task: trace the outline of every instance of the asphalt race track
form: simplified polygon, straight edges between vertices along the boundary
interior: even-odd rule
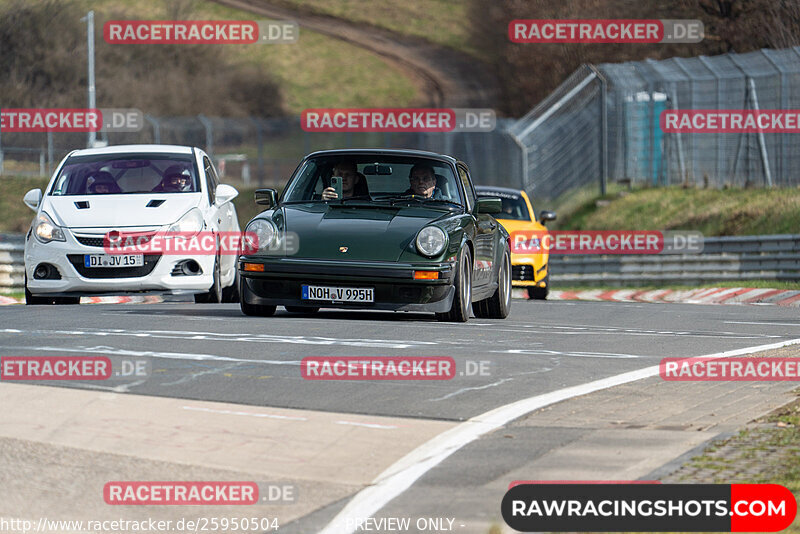
[[[237,305],[201,305],[178,301],[158,304],[0,307],[0,356],[48,356],[93,355],[147,361],[148,377],[114,377],[104,382],[61,382],[57,387],[196,401],[210,401],[262,407],[412,419],[446,423],[453,426],[502,406],[657,365],[663,357],[698,356],[759,347],[771,347],[800,338],[800,322],[794,309],[775,306],[708,306],[702,305],[514,300],[511,316],[504,321],[472,319],[466,324],[439,323],[426,314],[324,310],[313,316],[288,315],[281,307],[273,318],[243,317]],[[300,361],[307,356],[449,356],[456,361],[456,375],[452,380],[308,381],[300,376]],[[486,450],[484,438],[478,437],[439,467],[451,466],[439,483],[455,489],[471,480],[470,469],[451,471],[470,457],[479,463],[504,454],[507,465],[521,449],[503,451],[503,443]],[[430,514],[433,496],[420,489],[418,478],[410,477],[410,489],[397,499],[384,498],[396,515]],[[305,517],[294,517],[287,531],[308,532],[322,529],[350,500],[340,498],[320,503]],[[519,434],[528,461],[570,440],[570,430],[561,425],[551,431]],[[477,503],[468,503],[450,513],[468,520]],[[461,523],[460,531],[486,531]],[[499,514],[483,513],[487,526]],[[511,472],[510,464],[497,470]],[[496,507],[503,493],[497,490]]]
[[[8,306],[0,309],[0,355],[113,355],[151,358],[158,372],[141,383],[108,389],[131,393],[269,406],[369,414],[462,420],[516,400],[654,365],[663,357],[696,356],[774,343],[800,337],[800,323],[793,309],[770,306],[717,306],[568,302],[531,302],[515,300],[510,318],[503,321],[473,319],[465,324],[439,323],[424,314],[323,310],[310,318],[279,311],[271,318],[244,317],[236,305],[196,305],[188,302],[145,305],[43,307]],[[307,356],[450,356],[456,361],[457,377],[448,381],[372,381],[368,382],[304,381],[300,375],[300,360]],[[489,361],[490,377],[464,376],[466,361]]]

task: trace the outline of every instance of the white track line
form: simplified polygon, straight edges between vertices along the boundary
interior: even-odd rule
[[[372,484],[355,495],[345,507],[319,534],[349,534],[354,532],[355,518],[371,517],[388,503],[407,489],[417,480],[452,454],[481,436],[533,411],[552,404],[605,389],[659,375],[659,365],[642,369],[528,398],[505,405],[470,419],[426,442],[396,462],[377,477]],[[706,355],[705,357],[720,358],[732,357],[799,344],[800,338],[787,341]]]

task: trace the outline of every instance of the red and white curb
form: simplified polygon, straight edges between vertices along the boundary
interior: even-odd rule
[[[547,299],[554,300],[574,300],[628,302],[713,304],[755,304],[800,307],[800,290],[793,290],[732,287],[734,288],[702,288],[682,290],[661,289],[657,290],[644,290],[628,289],[567,291],[551,290]]]
[[[606,290],[599,289],[572,291],[550,290],[548,300],[571,300],[623,302],[674,303],[712,304],[752,304],[800,307],[800,290],[785,290],[758,288],[700,288],[687,290],[644,290],[628,289]],[[102,297],[81,297],[81,304],[126,304],[130,303],[149,304],[164,302],[162,296],[106,296]],[[0,295],[0,305],[23,304],[25,300]],[[527,298],[524,290],[514,289],[513,294],[514,298]]]
[[[162,296],[105,296],[101,297],[81,297],[80,304],[124,304],[131,303],[150,304],[163,302]],[[24,299],[19,299],[0,295],[0,305],[24,304]]]

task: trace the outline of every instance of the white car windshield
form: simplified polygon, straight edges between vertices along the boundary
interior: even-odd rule
[[[50,191],[50,195],[97,195],[147,193],[188,193],[200,191],[194,160],[191,155],[168,154],[162,155],[116,154],[97,156],[79,156],[69,158],[61,170]]]

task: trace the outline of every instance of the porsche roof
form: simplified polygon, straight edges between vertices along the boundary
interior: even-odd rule
[[[456,159],[450,156],[442,154],[426,151],[410,149],[384,149],[374,148],[354,149],[337,149],[318,151],[308,154],[306,158],[321,156],[354,155],[375,155],[402,156],[421,157],[456,163]]]

